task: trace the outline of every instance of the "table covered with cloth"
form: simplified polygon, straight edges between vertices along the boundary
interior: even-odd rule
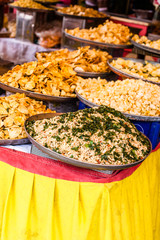
[[[143,163],[137,166],[118,172],[108,175],[90,170],[79,168],[46,158],[1,147],[0,150],[0,240],[102,240],[160,240],[160,143],[158,146]]]

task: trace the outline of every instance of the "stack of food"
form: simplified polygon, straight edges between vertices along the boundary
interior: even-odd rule
[[[140,80],[131,79],[127,79],[122,81],[119,80],[115,82],[111,81],[110,83],[103,79],[87,79],[87,81],[82,79],[77,83],[77,87],[76,89],[79,94],[87,100],[98,105],[107,105],[108,107],[112,107],[124,113],[132,114],[142,116],[160,116],[160,87],[154,84]]]
[[[66,29],[65,31],[69,34],[79,38],[90,40],[98,42],[106,43],[111,44],[130,44],[130,38],[132,34],[131,33],[128,27],[121,24],[118,24],[108,20],[102,25],[101,23],[98,27],[87,29],[81,29],[77,28],[68,30]]]
[[[132,39],[134,41],[145,46],[159,50],[160,50],[160,39],[153,41],[149,40],[146,36],[139,37],[141,36],[135,35],[134,36]]]
[[[160,64],[153,64],[146,61],[145,62],[145,63],[133,61],[134,60],[126,59],[119,58],[117,59],[112,61],[111,64],[111,65],[117,69],[122,71],[123,72],[131,75],[136,77],[146,79],[155,82],[160,83]]]
[[[46,52],[36,53],[36,58],[40,61],[54,62],[56,60],[68,63],[75,71],[82,72],[109,72],[110,70],[108,66],[107,61],[113,57],[107,53],[107,52],[99,50],[94,49],[90,49],[90,48],[91,47],[88,46],[84,47],[79,47],[78,50],[73,51],[69,51],[66,47],[66,49],[62,49],[52,52]]]
[[[47,10],[50,9],[40,4],[35,2],[36,1],[30,0],[24,0],[26,1],[22,0],[18,0],[10,4],[12,6],[26,8],[41,9]]]
[[[64,63],[56,62],[58,63],[48,62],[39,62],[35,61],[33,62],[25,63],[22,65],[18,65],[11,70],[7,72],[7,73],[0,77],[0,82],[15,88],[17,88],[47,95],[55,96],[60,97],[75,97],[75,91],[76,83],[78,79],[78,76],[76,76],[76,72],[68,65]]]
[[[133,124],[119,112],[105,106],[81,110],[73,113],[68,113],[48,119],[27,122],[26,127],[29,134],[41,145],[66,157],[75,159],[75,160],[93,164],[110,165],[123,165],[132,163],[144,159],[148,154],[150,150],[150,144],[147,138],[139,132]]]
[[[53,112],[49,109],[46,110],[46,106],[41,101],[37,101],[28,97],[27,97],[23,94],[16,93],[18,94],[7,96],[9,97],[0,97],[0,140],[11,139],[19,139],[26,138],[26,136],[24,128],[24,123],[27,118],[33,115],[40,113],[48,113]]]
[[[73,5],[75,6],[70,5],[69,7],[65,7],[61,8],[58,9],[58,12],[71,15],[80,16],[90,17],[99,18],[105,18],[108,16],[105,13],[99,12],[98,11],[93,9],[94,8],[86,8],[82,6],[78,5]]]

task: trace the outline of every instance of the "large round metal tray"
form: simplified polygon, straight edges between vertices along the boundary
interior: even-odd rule
[[[30,142],[28,138],[24,138],[22,139],[14,139],[0,140],[0,146],[5,145],[19,145],[26,144]]]
[[[91,20],[105,20],[109,19],[110,16],[106,15],[106,17],[94,17],[82,16],[70,14],[68,14],[57,11],[56,7],[55,9],[56,9],[55,13],[60,16],[70,18],[84,19],[88,20],[86,19]]]
[[[95,78],[99,77],[104,78],[108,76],[109,78],[112,74],[112,72],[89,72],[77,71],[73,69],[77,74],[79,76],[86,78]],[[37,52],[35,53],[35,57],[37,60],[36,53],[50,53],[55,51],[44,51],[42,52]]]
[[[138,77],[133,74],[133,75],[126,73],[122,70],[117,69],[116,67],[112,66],[112,64],[111,64],[113,60],[117,60],[119,58],[117,57],[111,59],[109,59],[108,62],[107,62],[111,70],[118,75],[122,77],[134,78],[135,79],[140,79],[144,81],[159,85],[160,85],[160,81],[159,83],[157,82],[155,82],[151,80],[146,79],[142,77]],[[130,60],[134,62],[138,62],[144,64],[145,64],[146,61],[140,59],[129,58],[125,58],[119,57],[122,59],[126,60]],[[154,64],[152,65],[156,65],[159,63],[151,61],[147,61],[149,63]]]
[[[123,165],[104,165],[87,163],[70,158],[63,156],[63,155],[53,151],[43,146],[33,139],[29,134],[26,129],[26,123],[30,121],[37,120],[39,120],[51,118],[57,115],[56,113],[48,113],[44,114],[40,114],[29,117],[25,122],[25,130],[28,137],[32,144],[36,146],[38,149],[47,154],[53,158],[61,161],[78,167],[91,169],[96,170],[109,170],[113,171],[116,170],[120,170],[124,169],[137,165],[146,159],[147,157],[150,153],[152,149],[152,147],[151,143],[147,137],[146,137],[150,143],[150,151],[148,155],[143,159],[134,163]]]
[[[16,6],[12,6],[14,5],[9,4],[9,7],[14,8],[20,11],[26,12],[30,11],[31,12],[51,12],[55,11],[55,10],[51,8],[49,9],[43,9],[31,8],[27,8]]]
[[[147,52],[155,54],[160,57],[160,50],[149,47],[136,42],[131,39],[131,42],[135,47],[140,49],[146,52],[147,54]]]
[[[0,82],[0,88],[2,88],[4,90],[15,93],[24,93],[26,96],[40,100],[57,102],[64,102],[73,101],[77,98],[71,97],[59,97],[48,95],[46,95],[42,94],[29,91],[20,89],[18,88],[12,87],[3,83]]]
[[[60,2],[62,1],[56,0],[52,1],[54,2],[49,1],[45,0],[47,1],[35,0],[33,1],[36,2],[45,6],[47,6],[59,3]]]
[[[125,45],[121,44],[111,44],[95,41],[89,40],[73,36],[74,35],[69,34],[66,32],[64,32],[66,37],[73,40],[83,43],[86,43],[87,44],[96,46],[101,47],[115,49],[129,49],[133,47],[132,44]]]
[[[150,122],[160,121],[160,117],[148,116],[143,116],[131,114],[126,113],[122,112],[125,116],[132,120],[145,121],[152,121]],[[83,103],[88,106],[91,107],[98,107],[101,105],[98,105],[87,100],[83,97],[76,91],[77,98]]]

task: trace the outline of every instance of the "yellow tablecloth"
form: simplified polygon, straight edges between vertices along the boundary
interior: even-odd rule
[[[160,240],[160,148],[155,151],[137,168],[127,174],[128,170],[124,170],[125,174],[117,173],[115,176],[107,176],[90,171],[68,166],[62,163],[58,163],[48,159],[7,149],[0,148],[0,239],[3,240]],[[122,174],[119,180],[114,181],[118,174]]]

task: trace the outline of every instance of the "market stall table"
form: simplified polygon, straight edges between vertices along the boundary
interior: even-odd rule
[[[1,173],[0,190],[1,195],[0,202],[0,216],[1,239],[5,239],[9,240],[16,239],[44,239],[67,240],[71,239],[96,240],[109,239],[113,240],[120,239],[133,239],[158,240],[160,233],[160,207],[159,203],[160,193],[159,189],[160,179],[159,173],[160,165],[160,144],[143,163],[137,166],[109,175],[75,167],[45,158],[0,147],[0,169]]]

